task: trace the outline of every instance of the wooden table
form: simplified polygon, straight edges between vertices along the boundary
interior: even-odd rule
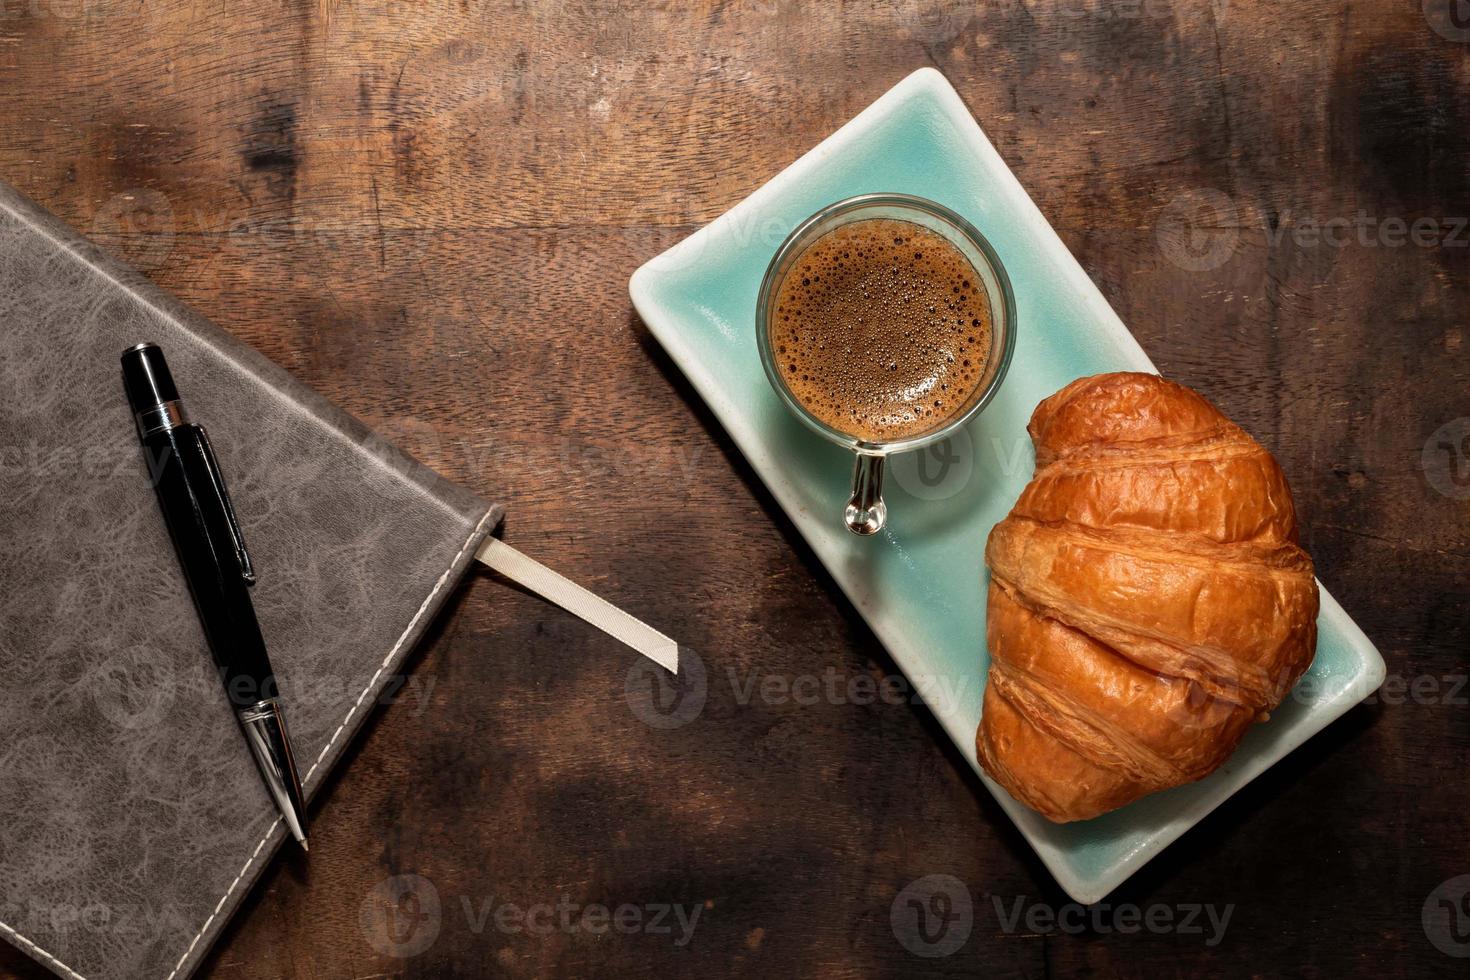
[[[1421,976],[1461,966],[1429,941],[1420,910],[1439,884],[1469,871],[1470,647],[1470,324],[1470,32],[1412,2],[1013,0],[950,9],[918,0],[841,4],[425,0],[421,3],[0,0],[0,176],[138,264],[221,324],[446,474],[510,505],[504,536],[691,646],[707,666],[706,704],[682,728],[654,728],[629,708],[630,654],[570,617],[483,574],[467,582],[422,648],[400,702],[380,709],[316,810],[311,862],[277,861],[206,965],[214,977],[813,975]],[[1386,656],[1392,685],[1261,777],[1110,898],[1101,920],[1068,918],[1065,898],[923,707],[761,694],[809,678],[884,678],[897,670],[631,309],[625,284],[634,267],[722,212],[914,69],[930,64],[949,76],[1033,197],[1164,373],[1202,390],[1274,451],[1290,477],[1319,573]],[[973,934],[949,956],[916,957],[896,937],[889,914],[899,892],[927,874],[953,874],[972,898]],[[1224,936],[1147,926],[1125,936],[1127,903],[1182,919],[1187,905],[1234,906]],[[43,971],[6,946],[0,974],[37,978]],[[372,923],[408,881],[397,932]],[[675,915],[700,915],[686,943]]]

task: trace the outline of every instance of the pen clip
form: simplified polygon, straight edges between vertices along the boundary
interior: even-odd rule
[[[209,438],[204,426],[198,426],[200,432],[201,444],[209,477],[221,502],[229,525],[232,541],[244,581],[251,585],[255,584],[256,577],[235,512]]]

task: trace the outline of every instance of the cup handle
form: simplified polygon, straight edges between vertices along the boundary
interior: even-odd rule
[[[849,530],[860,535],[871,535],[882,529],[886,522],[886,505],[882,496],[882,485],[886,457],[882,455],[859,453],[856,457],[853,479],[853,490],[845,511],[845,521]]]

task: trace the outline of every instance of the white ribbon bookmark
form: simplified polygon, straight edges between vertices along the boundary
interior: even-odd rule
[[[674,673],[678,673],[678,645],[671,639],[580,586],[512,548],[497,538],[488,536],[474,556],[488,567],[568,611]]]

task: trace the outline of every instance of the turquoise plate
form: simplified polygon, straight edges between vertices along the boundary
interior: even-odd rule
[[[978,774],[974,745],[987,667],[982,547],[990,528],[1006,514],[1031,476],[1034,456],[1024,428],[1036,403],[1077,377],[1117,370],[1154,371],[1151,362],[1046,221],[942,75],[926,68],[907,77],[865,111],[727,213],[637,270],[629,285],[636,310],[712,409],[811,547],[925,699]],[[990,238],[1013,282],[1018,310],[1017,349],[1008,375],[995,401],[955,439],[890,462],[889,526],[875,538],[857,538],[842,526],[852,458],[805,428],[787,411],[765,378],[754,338],[754,312],[761,278],[780,241],[806,216],[835,200],[866,192],[902,192],[928,197],[959,212]],[[1226,765],[1201,782],[1155,795],[1092,821],[1057,826],[1024,807],[980,775],[1068,894],[1079,902],[1095,903],[1242,786],[1377,688],[1386,671],[1380,654],[1324,589],[1316,660],[1301,684],[1268,723],[1256,726]]]

